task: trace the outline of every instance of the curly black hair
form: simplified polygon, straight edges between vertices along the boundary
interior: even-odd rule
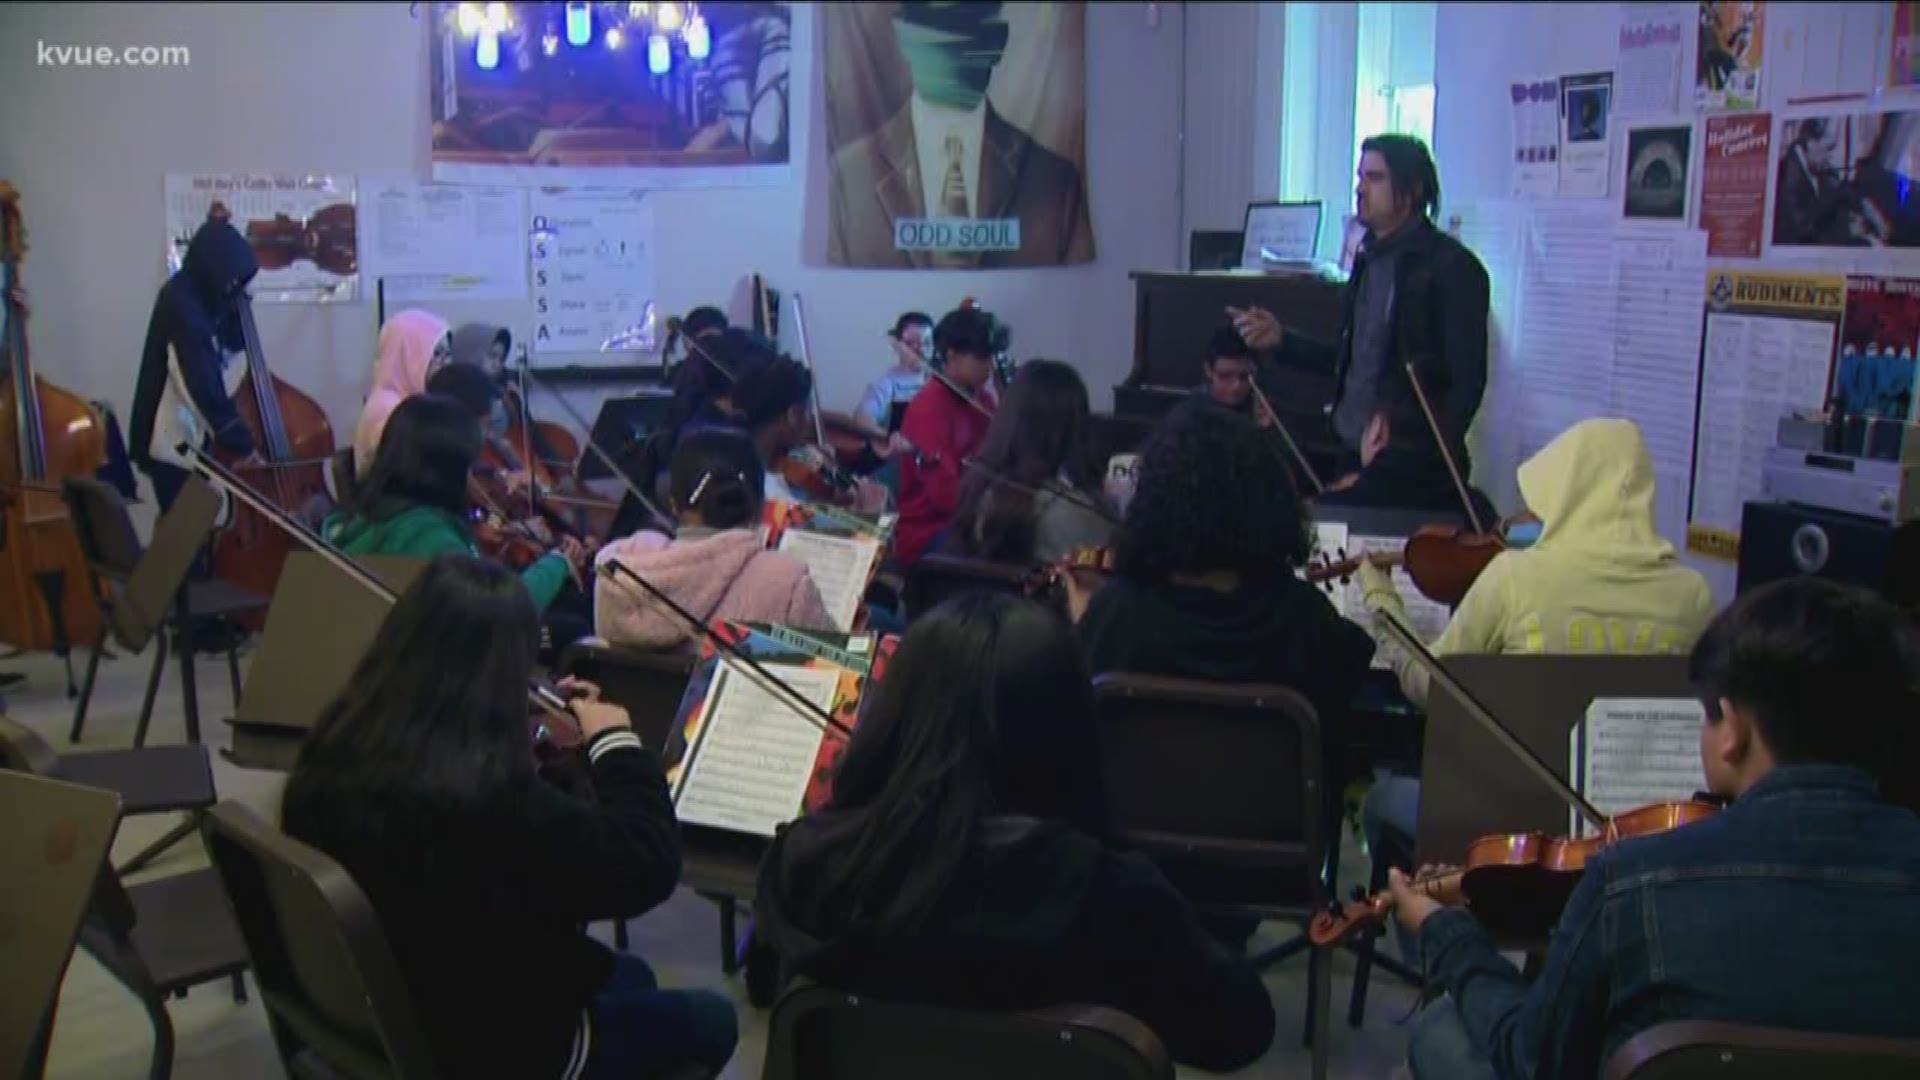
[[[1174,574],[1232,570],[1248,581],[1263,581],[1303,566],[1311,552],[1310,521],[1287,468],[1251,419],[1224,410],[1183,405],[1169,413],[1148,439],[1138,462],[1136,487],[1116,546],[1117,572],[1133,580],[1156,585]]]

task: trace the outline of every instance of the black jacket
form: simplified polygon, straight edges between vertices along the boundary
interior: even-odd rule
[[[1288,575],[1229,593],[1170,585],[1148,586],[1117,575],[1094,595],[1077,628],[1092,673],[1120,672],[1241,683],[1276,683],[1298,691],[1313,705],[1326,732],[1345,714],[1368,671],[1376,646],[1367,631],[1340,616],[1326,595],[1312,585]]]
[[[446,1077],[555,1077],[563,1073],[584,1008],[612,971],[612,953],[582,932],[582,924],[602,919],[636,917],[670,897],[678,881],[682,855],[680,834],[659,764],[631,735],[602,734],[588,749],[595,803],[538,780],[523,800],[483,819],[448,821],[395,813],[390,835],[347,834],[327,805],[334,800],[366,798],[349,780],[283,807],[284,830],[339,860],[368,894]]]
[[[255,443],[224,386],[222,348],[233,352],[245,347],[233,295],[256,275],[259,266],[249,243],[229,222],[209,220],[196,231],[179,269],[161,288],[154,303],[144,343],[130,422],[130,456],[143,467],[151,466],[150,446],[155,420],[168,379],[168,349],[176,356],[193,403],[212,430],[218,447],[240,456],[253,452]]]
[[[1380,387],[1395,446],[1431,450],[1434,439],[1404,367],[1411,361],[1464,473],[1468,468],[1464,439],[1482,399],[1487,377],[1490,294],[1489,277],[1475,254],[1423,217],[1416,217],[1405,227],[1415,231],[1396,246],[1394,291],[1391,306],[1392,330],[1388,345],[1388,372]],[[1351,359],[1359,281],[1367,266],[1363,254],[1343,295],[1343,315],[1339,339],[1333,343],[1318,342],[1288,328],[1275,358],[1321,372],[1332,369],[1336,377],[1335,399],[1328,412],[1341,400]]]
[[[762,865],[755,926],[779,952],[789,972],[849,992],[957,1008],[1016,1010],[1072,1003],[1115,1007],[1148,1025],[1180,1062],[1215,1070],[1237,1069],[1260,1056],[1273,1039],[1273,1005],[1259,976],[1244,959],[1211,937],[1179,894],[1144,856],[1117,854],[1064,823],[1008,816],[984,819],[931,924],[932,929],[910,939],[881,939],[864,933],[821,902],[824,875],[849,857],[858,839],[846,812],[826,811],[784,826]]]

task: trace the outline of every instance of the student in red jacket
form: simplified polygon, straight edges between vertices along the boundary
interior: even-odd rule
[[[963,308],[946,314],[934,331],[936,365],[951,385],[931,379],[914,398],[904,416],[901,432],[916,451],[902,459],[898,519],[894,540],[894,554],[901,565],[913,565],[955,515],[966,460],[974,455],[986,436],[995,402],[987,388],[994,372],[994,318],[979,309]]]

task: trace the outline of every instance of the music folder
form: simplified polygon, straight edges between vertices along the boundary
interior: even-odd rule
[[[759,664],[765,675],[709,642],[689,682],[664,759],[679,761],[668,773],[671,796],[681,823],[767,838],[803,812],[823,805],[831,793],[832,776],[846,747],[846,738],[791,702],[773,678],[850,730],[857,722],[861,697],[882,674],[898,639],[890,635],[802,630],[770,624],[718,621],[713,630]]]

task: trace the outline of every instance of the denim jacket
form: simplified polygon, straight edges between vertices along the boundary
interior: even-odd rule
[[[1716,1020],[1806,1031],[1920,1037],[1920,874],[1920,817],[1878,798],[1868,774],[1840,765],[1777,767],[1720,814],[1681,830],[1619,843],[1592,859],[1554,932],[1545,971],[1530,987],[1467,913],[1456,908],[1435,913],[1422,926],[1421,945],[1431,978],[1453,995],[1469,1034],[1500,1077],[1595,1077],[1611,1052],[1643,1029],[1668,1020]]]

